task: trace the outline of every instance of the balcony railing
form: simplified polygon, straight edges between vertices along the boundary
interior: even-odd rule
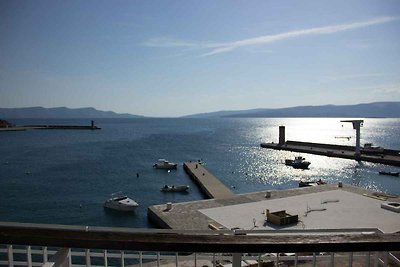
[[[241,230],[199,231],[184,231],[152,229],[109,228],[101,227],[29,224],[0,222],[0,266],[133,266],[161,266],[167,263],[171,266],[180,266],[189,262],[191,266],[277,266],[283,264],[294,266],[305,264],[309,266],[351,266],[355,265],[368,266],[400,266],[399,254],[400,248],[400,233],[392,234],[384,234],[374,229],[306,230],[282,230],[270,231],[266,230],[248,231]]]

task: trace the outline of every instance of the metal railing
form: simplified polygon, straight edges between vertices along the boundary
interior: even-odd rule
[[[98,266],[148,266],[150,261],[152,266],[161,266],[167,264],[170,266],[180,266],[189,262],[191,266],[232,266],[233,259],[233,255],[217,253],[193,253],[189,255],[181,255],[177,253],[171,253],[132,251],[125,251],[111,252],[107,250],[97,251],[93,251],[88,249],[82,250],[76,250],[67,248],[49,249],[47,247],[35,248],[28,246],[16,249],[12,246],[8,245],[6,249],[1,248],[0,253],[8,253],[9,259],[0,261],[0,266],[42,266],[46,267],[61,266],[75,266],[79,267]],[[358,253],[351,252],[347,253],[311,253],[307,255],[296,253],[286,255],[284,254],[270,253],[254,255],[240,255],[240,266],[278,266],[282,263],[286,263],[287,265],[298,266],[302,263],[309,263],[308,266],[317,266],[322,263],[325,266],[352,266],[355,261],[363,266],[400,266],[400,261],[393,253],[387,252],[356,252]],[[23,260],[15,260],[13,254],[20,254],[25,256]],[[34,256],[39,256],[42,260],[33,260]]]
[[[325,230],[321,231],[311,230],[270,231],[266,230],[248,231],[240,230],[232,231],[228,230],[214,231],[183,231],[152,229],[137,229],[76,226],[28,224],[0,222],[0,266],[125,266],[178,266],[190,263],[190,266],[280,266],[284,264],[292,266],[299,266],[306,263],[310,266],[353,266],[354,262],[366,266],[400,266],[399,254],[400,248],[400,233],[392,234],[384,234],[374,229]]]

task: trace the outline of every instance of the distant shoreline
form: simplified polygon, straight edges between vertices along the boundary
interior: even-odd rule
[[[15,108],[0,108],[0,118],[19,119],[107,119],[116,118],[120,119],[141,118],[213,118],[232,117],[236,118],[240,117],[249,118],[400,118],[400,101],[387,101],[383,102],[378,102],[343,105],[312,105],[298,106],[279,108],[261,108],[241,110],[222,110],[214,112],[206,112],[177,116],[161,116],[166,113],[161,113],[160,117],[154,116],[149,116],[135,115],[127,113],[116,113],[112,111],[104,111],[98,110],[92,107],[82,108],[75,108],[59,107],[51,108],[37,107]]]
[[[0,127],[0,132],[15,131],[37,130],[98,130],[102,129],[98,127],[93,124],[91,125],[41,125],[34,125],[16,126],[1,128]]]

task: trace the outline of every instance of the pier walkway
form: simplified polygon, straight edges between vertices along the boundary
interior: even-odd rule
[[[282,150],[306,153],[347,159],[351,159],[359,161],[363,161],[383,164],[395,166],[400,166],[400,151],[394,150],[384,149],[378,153],[365,152],[361,148],[361,154],[357,156],[355,153],[355,146],[347,146],[328,144],[315,143],[307,142],[291,141],[287,141],[283,144],[275,143],[261,143],[260,147],[273,149],[278,150]]]
[[[192,162],[185,162],[183,166],[185,171],[189,174],[192,179],[197,183],[205,194],[210,198],[220,199],[233,197],[235,194],[214,176],[205,168],[198,162],[194,161]]]
[[[212,222],[215,226],[220,226],[213,221],[209,219],[198,211],[199,208],[211,207],[215,207],[216,203],[224,203],[223,205],[233,204],[251,201],[247,198],[243,199],[235,194],[214,176],[201,164],[197,161],[184,162],[183,167],[186,172],[199,186],[206,196],[212,199],[190,203],[173,203],[171,207],[167,205],[156,205],[148,207],[148,218],[159,227],[173,229],[209,229],[208,226]],[[218,207],[221,204],[217,204]]]

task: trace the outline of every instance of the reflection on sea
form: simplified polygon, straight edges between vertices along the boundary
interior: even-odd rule
[[[246,119],[222,118],[218,119],[131,119],[95,120],[101,131],[34,131],[2,133],[0,151],[0,216],[3,220],[25,222],[75,224],[135,227],[148,227],[147,207],[151,205],[199,200],[205,197],[182,169],[183,161],[202,159],[207,169],[236,193],[297,188],[299,181],[323,180],[329,183],[341,182],[393,194],[400,194],[400,177],[378,175],[379,171],[400,171],[398,167],[306,154],[260,148],[260,142],[278,142],[279,126],[285,124],[287,140],[348,145],[354,145],[354,138],[335,138],[356,135],[350,123],[340,123],[341,118],[298,118]],[[361,144],[372,143],[378,146],[400,150],[400,119],[364,119],[364,126],[361,130]],[[140,204],[134,216],[115,216],[103,210],[103,204],[110,194],[121,190],[134,198]],[[166,184],[181,184],[190,186],[190,194],[163,194],[159,189]],[[307,170],[294,169],[284,164],[284,160],[300,155],[312,163]],[[21,120],[12,122],[18,124],[87,124],[87,120],[63,120],[39,121]],[[154,170],[152,166],[160,157],[179,163],[178,170],[166,171]]]
[[[236,187],[236,191],[249,192],[262,188],[273,189],[286,189],[297,185],[299,181],[312,181],[321,179],[329,183],[336,183],[341,182],[369,189],[394,193],[399,193],[400,182],[390,177],[379,176],[378,171],[382,169],[398,170],[398,167],[388,166],[377,164],[360,162],[349,160],[294,152],[265,149],[245,143],[232,147],[228,152],[238,155],[236,164],[230,164],[236,168],[235,175],[231,177],[230,183],[245,184],[245,186]],[[295,118],[284,119],[253,119],[265,122],[263,128],[259,122],[257,127],[249,127],[250,131],[244,133],[245,139],[249,141],[258,140],[262,142],[278,142],[278,126],[285,125],[286,129],[286,140],[345,145],[355,145],[355,133],[351,124],[341,123],[339,118]],[[361,130],[361,143],[372,143],[388,148],[399,149],[400,143],[398,143],[395,136],[400,130],[399,119],[365,119],[364,126]],[[312,163],[307,170],[294,169],[284,164],[286,158],[291,159],[299,155],[303,156]],[[386,183],[396,186],[386,187]]]

